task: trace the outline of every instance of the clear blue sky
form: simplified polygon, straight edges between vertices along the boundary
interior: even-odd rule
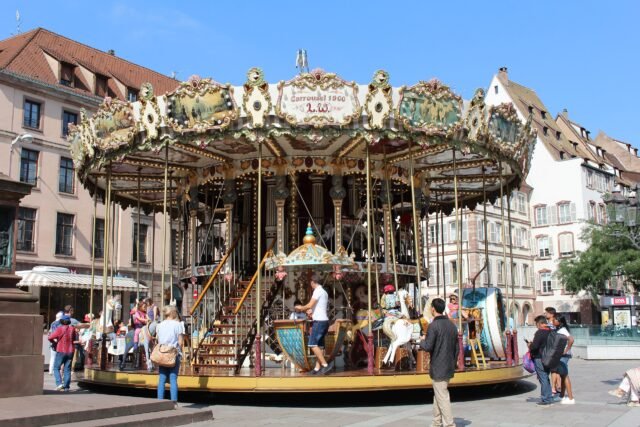
[[[236,84],[242,84],[249,67],[260,66],[271,83],[293,77],[296,50],[301,47],[308,49],[310,66],[334,72],[349,80],[367,83],[376,69],[382,68],[390,72],[392,84],[403,85],[438,77],[468,100],[476,87],[487,87],[492,76],[500,66],[508,66],[511,79],[535,90],[551,112],[556,113],[567,107],[571,118],[589,128],[594,136],[600,130],[640,147],[638,124],[640,94],[640,1],[474,1],[317,1],[175,1],[3,0],[0,5],[0,22],[3,39],[16,31],[15,12],[20,9],[22,32],[40,26],[103,50],[114,49],[119,56],[169,75],[174,70],[182,81],[194,74]]]

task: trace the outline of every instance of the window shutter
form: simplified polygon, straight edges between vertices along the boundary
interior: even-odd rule
[[[449,228],[448,224],[443,224],[443,241],[444,243],[448,243],[449,241],[449,234],[448,232]]]
[[[483,224],[483,220],[477,220],[477,237],[478,241],[484,241],[483,233],[484,231]]]
[[[576,221],[576,207],[575,203],[572,202],[570,205],[570,210],[571,220],[572,222]]]
[[[549,251],[549,254],[552,255],[554,254],[553,249],[553,241],[549,236],[547,239]]]
[[[463,242],[467,242],[468,240],[468,221],[464,221],[462,224],[462,240]]]

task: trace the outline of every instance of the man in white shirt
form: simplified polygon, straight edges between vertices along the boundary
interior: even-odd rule
[[[327,363],[323,353],[325,344],[324,340],[328,331],[329,321],[327,314],[328,295],[318,280],[318,276],[314,273],[311,279],[311,285],[313,292],[311,299],[306,305],[297,305],[293,308],[298,312],[304,312],[310,308],[312,311],[312,318],[313,320],[311,333],[309,338],[308,345],[316,357],[316,363],[315,368],[309,374],[314,375],[321,374],[325,375],[333,369],[334,365],[333,361]]]

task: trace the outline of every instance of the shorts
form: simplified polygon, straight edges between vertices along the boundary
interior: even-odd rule
[[[556,373],[559,375],[563,377],[568,375],[569,371],[568,370],[568,365],[569,357],[561,357],[560,362],[557,367],[552,370],[552,372]]]
[[[308,347],[325,347],[325,337],[328,331],[329,325],[329,321],[313,321],[312,328],[308,343]]]

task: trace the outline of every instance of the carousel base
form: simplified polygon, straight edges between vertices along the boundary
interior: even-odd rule
[[[312,376],[287,369],[277,368],[267,368],[260,377],[256,377],[254,369],[244,368],[237,375],[231,370],[220,370],[208,369],[208,373],[195,374],[190,367],[183,367],[177,379],[180,391],[201,392],[271,393],[310,392],[349,392],[403,389],[428,389],[433,387],[429,374],[408,371],[376,370],[374,375],[368,375],[367,369],[343,371],[337,371],[325,376]],[[130,370],[120,371],[115,368],[100,370],[97,366],[85,367],[84,378],[80,382],[89,387],[95,385],[131,388],[156,389],[158,379],[157,372],[149,373],[145,370],[132,371]],[[520,365],[508,367],[505,362],[490,362],[485,369],[468,368],[462,372],[457,372],[451,382],[449,387],[463,387],[513,382],[530,376]]]

